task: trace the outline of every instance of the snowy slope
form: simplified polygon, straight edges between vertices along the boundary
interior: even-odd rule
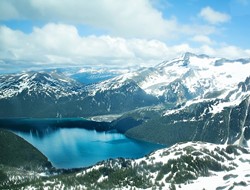
[[[250,153],[248,149],[232,145],[217,145],[209,143],[195,142],[187,142],[189,143],[176,144],[168,148],[164,148],[156,151],[142,158],[134,160],[121,158],[103,161],[92,167],[75,172],[67,172],[67,175],[50,176],[49,174],[37,180],[31,179],[29,183],[25,183],[30,178],[23,178],[23,181],[17,180],[19,176],[9,176],[11,180],[5,183],[7,187],[14,183],[21,189],[39,189],[42,183],[44,189],[132,189],[173,189],[200,190],[204,189],[208,190],[223,189],[240,189],[242,190],[249,189],[250,183],[250,177],[249,173],[250,169]],[[21,175],[19,173],[15,175]]]
[[[86,87],[88,91],[90,96],[94,96],[97,92],[103,92],[113,90],[111,91],[118,89],[122,87],[131,84],[129,83],[133,83],[139,88],[131,78],[136,74],[134,73],[128,73],[120,76],[118,76],[114,78],[103,81],[99,83],[90,85]],[[131,92],[133,92],[132,89],[127,89]]]
[[[119,161],[118,159],[116,162],[110,161],[106,161],[87,170],[81,173],[77,174],[78,177],[83,176],[95,171],[101,171],[105,168],[112,168],[115,170],[123,170],[130,169],[135,170],[136,175],[146,179],[150,182],[148,184],[145,180],[145,186],[137,187],[133,181],[127,186],[127,190],[132,187],[138,189],[150,189],[154,187],[166,189],[174,185],[176,189],[199,190],[203,189],[212,190],[219,188],[230,189],[248,189],[250,184],[250,177],[249,173],[250,169],[250,165],[249,150],[237,146],[229,145],[217,145],[209,143],[195,142],[188,142],[190,143],[177,144],[169,148],[162,149],[154,152],[149,155],[139,159],[135,160]],[[101,183],[109,180],[109,176],[101,175],[97,182]],[[125,188],[116,184],[117,185],[114,189]],[[127,180],[134,180],[130,176],[126,176]],[[126,163],[127,166],[122,166]]]

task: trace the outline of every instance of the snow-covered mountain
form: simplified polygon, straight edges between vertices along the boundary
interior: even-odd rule
[[[134,72],[130,72],[95,84],[91,84],[86,87],[89,96],[94,96],[96,92],[103,92],[118,89],[129,84],[133,84],[144,91],[148,94],[156,97],[162,102],[175,106],[189,101],[187,100],[213,98],[225,98],[232,90],[237,89],[237,85],[241,82],[245,81],[246,78],[250,76],[249,70],[250,68],[250,59],[229,60],[220,58],[212,58],[205,55],[197,55],[189,53],[186,53],[178,58],[168,61],[163,62],[151,68],[140,69]],[[56,97],[66,96],[68,94],[77,93],[82,86],[73,79],[76,74],[85,73],[91,75],[95,78],[95,74],[107,73],[115,75],[115,71],[109,71],[111,72],[101,70],[81,69],[77,73],[73,74],[64,70],[60,73],[54,72],[34,72],[12,75],[4,75],[0,76],[1,85],[0,88],[0,98],[9,97],[13,96],[26,89],[33,89],[39,93],[44,93],[53,94],[53,92],[59,93]],[[64,72],[67,76],[61,76]],[[129,91],[133,91],[133,89],[126,89]]]
[[[151,68],[146,68],[109,80],[105,82],[106,86],[112,86],[108,84],[116,83],[116,85],[120,85],[127,80],[133,80],[142,89],[149,94],[153,95],[161,99],[166,103],[174,103],[174,105],[183,103],[194,98],[209,98],[212,96],[222,98],[226,96],[231,91],[237,88],[238,83],[245,81],[246,78],[250,76],[249,69],[250,71],[250,59],[229,60],[222,58],[215,58],[204,55],[197,55],[190,53],[185,53],[184,55],[172,60],[163,62]]]
[[[250,131],[249,125],[250,121],[250,99],[249,74],[250,64],[248,59],[230,60],[209,57],[204,55],[197,55],[186,53],[182,57],[166,62],[160,64],[153,68],[143,70],[126,76],[126,80],[134,80],[143,89],[148,93],[157,96],[161,104],[155,107],[144,108],[124,114],[121,118],[114,122],[118,129],[126,128],[125,133],[130,137],[148,141],[166,144],[173,144],[182,141],[188,141],[195,140],[219,143],[219,144],[228,143],[246,144],[250,137],[249,135]],[[130,127],[123,126],[123,123],[127,120],[131,122],[131,117],[137,125]]]
[[[67,106],[68,102],[69,102],[79,96],[83,88],[83,84],[76,82],[76,81],[61,74],[54,72],[28,72],[26,73],[3,75],[0,76],[0,105],[2,109],[0,109],[0,117],[60,117],[64,109],[61,105]]]
[[[197,55],[190,53],[185,53],[184,55],[172,60],[163,62],[155,66],[155,67],[140,69],[135,72],[131,72],[102,82],[96,85],[92,86],[90,91],[94,93],[97,91],[103,91],[113,89],[121,86],[130,82],[134,82],[143,90],[148,94],[152,95],[158,98],[160,102],[172,107],[185,103],[190,100],[218,98],[222,99],[226,98],[231,91],[237,89],[239,83],[243,82],[246,78],[250,76],[249,69],[250,71],[250,59],[246,59],[230,60],[222,58],[215,58],[204,55]]]
[[[223,93],[222,91],[231,90],[237,86],[239,82],[244,81],[249,75],[250,63],[250,59],[229,60],[225,59],[209,57],[205,55],[197,55],[189,53],[185,53],[185,54],[178,58],[168,61],[162,63],[153,68],[151,72],[145,73],[145,71],[140,72],[137,81],[139,82],[139,86],[147,92],[160,96],[165,95],[171,90],[178,92],[181,87],[187,89],[187,90],[191,97],[206,97],[209,93],[217,91]]]

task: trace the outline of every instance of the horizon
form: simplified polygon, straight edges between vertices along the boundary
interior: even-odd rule
[[[250,58],[250,51],[248,35],[250,31],[250,15],[249,11],[250,5],[250,0],[210,1],[191,0],[187,1],[159,0],[151,0],[121,1],[117,0],[103,1],[82,1],[78,0],[68,1],[48,1],[30,0],[17,2],[10,0],[1,0],[0,5],[0,73],[30,70],[36,70],[48,68],[80,67],[107,68],[132,68],[149,67],[175,58],[186,52],[191,52],[198,55],[203,54],[210,56],[231,59]]]
[[[171,62],[173,60],[184,57],[186,54],[190,54],[198,57],[201,56],[206,56],[210,58],[223,59],[230,61],[235,61],[244,59],[245,60],[249,60],[250,58],[250,57],[240,57],[233,59],[228,59],[225,57],[220,57],[210,56],[206,54],[198,54],[190,52],[186,52],[182,53],[178,56],[170,59],[161,61],[151,65],[147,65],[139,66],[141,65],[127,66],[107,65],[92,65],[94,66],[88,65],[57,65],[53,66],[47,65],[43,66],[41,65],[37,67],[28,68],[24,67],[15,69],[7,70],[1,69],[0,67],[0,74],[14,74],[18,73],[45,72],[52,72],[63,73],[66,71],[73,71],[76,73],[99,73],[106,72],[115,73],[118,75],[122,75],[128,73],[139,71],[139,70],[144,68],[144,69],[152,67],[155,67],[162,64],[163,63],[167,62]]]

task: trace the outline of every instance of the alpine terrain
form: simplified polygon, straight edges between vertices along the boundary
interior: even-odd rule
[[[145,68],[119,75],[110,73],[101,75],[97,80],[86,80],[91,74],[82,71],[76,74],[70,74],[65,71],[53,70],[7,74],[0,75],[0,118],[2,123],[12,119],[23,118],[77,118],[82,117],[86,119],[84,126],[92,122],[97,122],[94,128],[97,131],[101,129],[122,133],[131,138],[154,143],[162,144],[169,147],[158,150],[142,158],[136,159],[130,159],[120,158],[103,161],[92,167],[73,170],[58,170],[52,167],[43,168],[35,171],[40,174],[35,178],[28,175],[21,176],[20,172],[30,171],[30,168],[22,168],[21,165],[11,166],[13,173],[6,170],[6,164],[2,159],[0,174],[1,182],[0,187],[4,189],[38,189],[42,187],[49,189],[170,189],[248,189],[250,180],[249,176],[250,164],[249,152],[250,140],[250,59],[241,59],[233,60],[186,53],[181,56],[172,60],[165,61],[153,67]],[[22,171],[17,172],[21,167]]]

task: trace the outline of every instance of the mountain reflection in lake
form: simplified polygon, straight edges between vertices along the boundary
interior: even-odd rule
[[[122,157],[127,158],[138,158],[144,156],[152,151],[163,147],[164,146],[129,139],[125,135],[117,133],[101,132],[97,132],[94,130],[89,130],[77,128],[61,128],[54,130],[49,129],[51,128],[46,128],[42,135],[40,130],[38,134],[36,130],[29,131],[31,132],[16,131],[16,135],[17,134],[22,137],[29,142],[34,146],[40,150],[52,163],[55,167],[60,168],[73,168],[84,167],[92,165],[100,161],[112,158]]]

